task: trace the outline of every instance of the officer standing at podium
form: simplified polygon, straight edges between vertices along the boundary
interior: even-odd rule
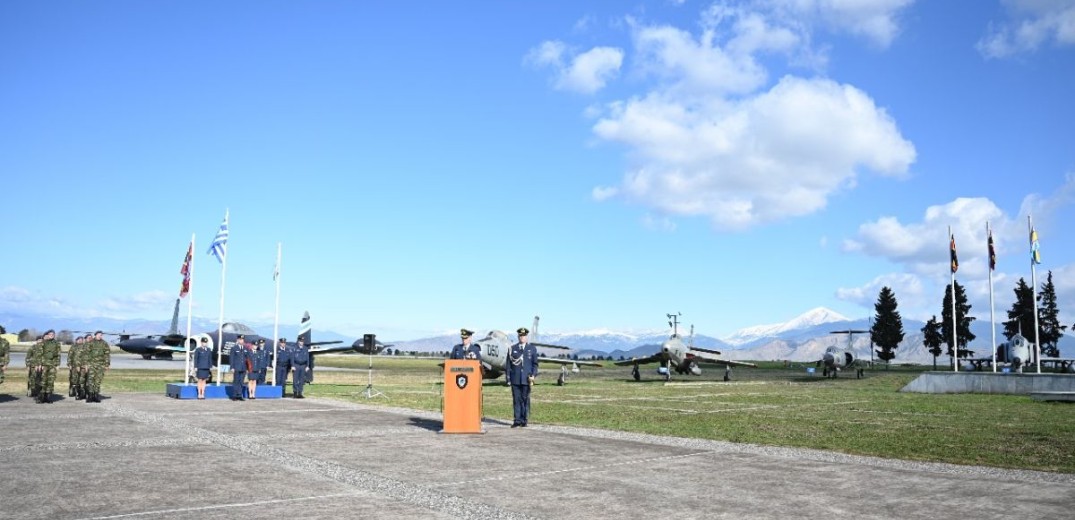
[[[537,353],[536,348],[528,343],[528,330],[524,327],[517,330],[519,342],[510,347],[504,368],[508,382],[511,386],[513,399],[514,417],[512,427],[527,427],[530,407],[530,393],[532,384],[537,373]]]
[[[473,332],[464,328],[460,331],[462,343],[454,346],[450,354],[450,359],[474,359],[481,360],[481,345],[471,345],[471,338]]]

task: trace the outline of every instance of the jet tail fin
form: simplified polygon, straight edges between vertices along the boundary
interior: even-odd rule
[[[312,333],[312,323],[308,311],[305,311],[302,319],[300,323],[300,327],[297,339],[302,339],[305,344],[310,346]]]
[[[178,335],[178,323],[180,303],[180,299],[177,297],[175,304],[171,323],[169,331],[169,335]]]

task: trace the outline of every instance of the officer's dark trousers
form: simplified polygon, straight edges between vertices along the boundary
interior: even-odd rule
[[[233,371],[232,393],[232,397],[237,397],[242,398],[243,396],[245,376],[246,376],[246,371]]]
[[[303,394],[303,390],[306,380],[305,374],[306,372],[306,365],[294,365],[294,373],[292,374],[293,384],[293,391],[296,396]]]
[[[290,370],[290,366],[280,366],[275,369],[275,384],[282,387],[284,386],[287,378],[288,373]]]
[[[530,402],[530,396],[531,386],[528,384],[512,384],[512,390],[514,414],[514,424],[522,425],[526,425],[528,421]]]

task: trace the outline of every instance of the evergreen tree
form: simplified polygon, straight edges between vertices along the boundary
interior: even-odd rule
[[[901,316],[897,309],[898,304],[895,295],[889,287],[885,286],[880,291],[875,307],[875,319],[871,331],[873,342],[881,348],[877,352],[878,357],[887,363],[895,358],[895,350],[903,339],[904,335]]]
[[[1037,294],[1039,319],[1039,338],[1041,345],[1041,355],[1045,357],[1059,357],[1058,342],[1067,326],[1059,324],[1056,294],[1050,269],[1046,283],[1042,285],[1041,291]]]
[[[1011,308],[1007,313],[1009,319],[1003,323],[1004,327],[1004,335],[1009,342],[1017,333],[1032,340],[1034,327],[1033,296],[1032,288],[1026,283],[1024,279],[1020,277],[1014,290],[1016,298]]]
[[[935,314],[925,325],[921,330],[924,337],[923,341],[924,345],[934,357],[934,371],[937,367],[937,358],[942,352],[940,347],[944,342],[940,324],[938,323]]]
[[[956,281],[955,286],[955,301],[958,318],[958,323],[955,327],[956,333],[956,345],[957,357],[967,357],[968,353],[966,348],[969,342],[977,337],[970,331],[970,325],[976,318],[969,316],[969,311],[972,307],[968,302],[964,288]],[[952,333],[953,328],[952,307],[952,287],[950,283],[946,288],[942,311],[942,327],[943,341],[948,345],[947,354],[953,356]]]

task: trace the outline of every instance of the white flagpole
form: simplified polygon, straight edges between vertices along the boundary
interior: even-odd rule
[[[273,359],[272,364],[274,368],[273,372],[272,383],[274,386],[278,383],[275,378],[279,337],[279,314],[280,292],[280,272],[282,253],[282,243],[278,242],[278,248],[276,262],[274,270],[275,290],[275,308],[273,338]]]
[[[953,322],[952,327],[952,344],[953,352],[952,357],[953,371],[958,373],[958,349],[957,336],[958,322],[955,293],[956,293],[955,278],[955,270],[951,268],[952,266],[950,261],[951,283],[951,302],[952,318]],[[952,235],[951,226],[947,226],[950,239],[950,249],[954,240],[954,236]]]
[[[188,306],[186,336],[184,341],[186,350],[186,360],[184,376],[184,384],[188,382],[191,369],[191,348],[190,341],[192,329],[192,306],[193,296],[192,291],[194,283],[195,234],[192,233],[191,243],[188,250],[190,253],[190,261],[188,265],[188,274],[189,282],[187,298],[188,298]]]
[[[1037,286],[1036,277],[1035,256],[1033,250],[1033,239],[1034,229],[1032,223],[1031,216],[1028,214],[1028,236],[1031,248],[1031,262],[1030,260],[1032,275],[1032,297],[1034,317],[1034,334],[1035,354],[1037,373],[1041,374],[1040,353],[1040,344],[1037,300],[1036,290]]]
[[[222,330],[224,315],[226,268],[228,256],[227,252],[228,244],[226,240],[223,245],[223,256],[221,260],[222,265],[220,299],[220,307],[218,323],[218,336],[217,347],[218,353],[217,368],[217,378],[216,385],[220,386],[222,375],[222,354],[224,346],[222,340]],[[229,237],[230,233],[229,210],[226,209],[225,223],[228,227]]]
[[[991,238],[991,230],[989,222],[986,222],[987,236],[987,268],[989,276],[989,290],[991,326],[991,338],[992,364],[993,372],[997,372],[996,365],[996,328],[995,315],[994,296],[993,273],[993,249],[988,245]]]

